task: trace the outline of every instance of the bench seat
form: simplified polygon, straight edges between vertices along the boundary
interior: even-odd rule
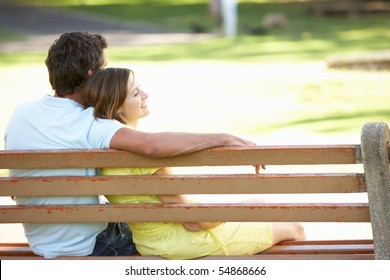
[[[313,240],[311,241],[288,241],[280,243],[273,247],[259,254],[246,256],[229,256],[229,259],[238,259],[251,260],[262,259],[266,260],[289,259],[316,259],[320,260],[339,259],[341,260],[346,259],[367,260],[374,259],[374,248],[372,240],[338,240],[320,241]],[[2,243],[0,246],[0,259],[42,259],[43,258],[34,254],[26,243]],[[62,257],[56,259],[102,259],[135,260],[139,259],[152,260],[158,260],[165,259],[160,257],[133,255],[135,256],[117,257]],[[207,256],[199,259],[210,260],[217,260],[225,258],[227,256]]]

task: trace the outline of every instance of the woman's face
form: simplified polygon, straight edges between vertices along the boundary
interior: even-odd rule
[[[141,90],[138,81],[131,72],[128,81],[128,93],[124,102],[119,110],[120,115],[123,121],[125,121],[128,125],[148,115],[149,111],[146,101],[148,97],[147,93]]]

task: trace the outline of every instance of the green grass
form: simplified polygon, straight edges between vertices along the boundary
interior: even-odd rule
[[[373,121],[383,121],[390,122],[390,111],[388,107],[390,96],[386,93],[390,87],[390,72],[340,71],[333,70],[319,76],[315,73],[306,77],[294,75],[295,79],[282,79],[277,86],[276,77],[271,86],[265,86],[257,91],[266,90],[272,94],[282,107],[285,104],[291,104],[284,110],[276,110],[275,115],[270,115],[271,122],[258,127],[258,119],[247,118],[242,124],[237,123],[237,128],[240,127],[243,131],[248,130],[255,134],[264,133],[286,128],[321,134],[333,134],[358,133],[363,123]],[[256,102],[261,105],[261,99]]]

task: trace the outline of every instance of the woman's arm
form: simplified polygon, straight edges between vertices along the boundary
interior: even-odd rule
[[[190,231],[195,232],[202,230],[209,229],[217,226],[223,223],[224,222],[184,222],[182,223],[185,228]],[[160,200],[164,203],[180,204],[184,204],[191,203],[184,195],[157,195]],[[160,175],[168,175],[172,174],[172,172],[171,168],[165,167],[160,169],[156,172],[153,174]]]

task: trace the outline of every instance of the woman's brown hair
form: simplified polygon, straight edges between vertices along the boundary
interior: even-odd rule
[[[96,118],[111,119],[115,119],[123,123],[118,114],[119,109],[124,102],[128,93],[128,79],[133,72],[129,69],[125,68],[108,68],[104,69],[100,69],[95,71],[92,76],[85,81],[81,89],[81,95],[84,107],[94,107],[94,115]]]

